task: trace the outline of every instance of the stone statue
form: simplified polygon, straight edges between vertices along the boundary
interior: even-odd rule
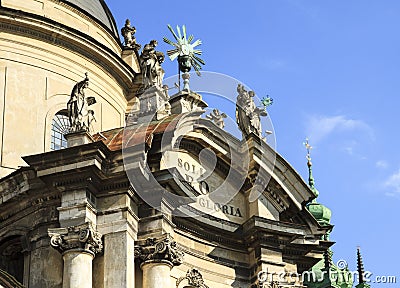
[[[67,104],[68,115],[69,119],[71,132],[85,131],[89,131],[90,128],[93,121],[95,121],[94,115],[94,111],[87,108],[96,103],[95,97],[85,97],[85,92],[84,90],[88,87],[89,83],[88,73],[85,73],[85,79],[74,86],[69,100]]]
[[[227,116],[225,113],[221,113],[218,109],[213,109],[213,111],[208,115],[206,115],[206,118],[214,122],[218,127],[222,129],[225,127],[224,118],[227,118]]]
[[[136,32],[136,28],[132,26],[129,19],[127,19],[125,23],[125,26],[121,29],[121,33],[124,39],[125,47],[132,48],[135,50],[139,50],[141,47],[141,45],[137,44],[134,35]]]
[[[142,82],[144,86],[143,88],[146,89],[150,87],[155,86],[162,88],[162,83],[165,72],[161,65],[164,61],[165,57],[163,53],[155,50],[155,49],[158,44],[157,40],[151,40],[150,43],[145,45],[139,58],[141,70],[142,78]]]
[[[237,91],[238,93],[236,105],[236,116],[237,124],[245,137],[251,133],[257,134],[255,135],[262,137],[262,132],[261,127],[260,116],[267,116],[266,108],[260,108],[255,105],[254,99],[253,99],[255,95],[254,91],[246,91],[243,85],[238,84]]]

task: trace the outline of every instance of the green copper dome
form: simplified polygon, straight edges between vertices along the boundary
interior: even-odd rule
[[[333,252],[329,249],[324,252],[324,257],[307,272],[304,274],[303,281],[304,285],[311,288],[351,288],[353,285],[353,276],[347,266],[342,269],[333,264],[332,257]],[[315,199],[306,206],[309,211],[321,226],[329,226],[331,218],[331,210],[325,206],[319,203]],[[309,172],[309,187],[316,197],[318,197],[319,193],[315,186],[315,183],[312,172],[312,165],[310,153],[311,148],[307,138],[305,144],[307,151],[307,164]],[[329,233],[323,236],[323,240],[329,240]]]
[[[331,210],[325,206],[321,204],[320,204],[315,201],[316,202],[313,202],[308,205],[308,209],[310,212],[318,222],[320,225],[325,226],[330,224],[331,216]]]

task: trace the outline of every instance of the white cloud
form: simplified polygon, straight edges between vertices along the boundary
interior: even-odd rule
[[[360,145],[359,144],[357,141],[353,140],[349,141],[347,141],[347,142],[343,144],[343,150],[349,155],[354,156],[356,148]]]
[[[307,136],[311,139],[313,143],[317,143],[331,134],[337,131],[352,131],[356,130],[363,131],[367,132],[372,138],[372,130],[366,123],[361,120],[350,119],[343,115],[333,116],[320,116],[314,115],[309,117],[308,116],[307,127]]]
[[[349,155],[353,155],[354,153],[354,147],[352,146],[347,146],[349,147],[345,147],[344,149]]]
[[[391,196],[399,196],[400,194],[400,168],[399,170],[391,175],[384,183],[385,188],[389,188],[391,190],[387,192],[386,195]]]
[[[385,169],[389,167],[389,165],[387,161],[383,160],[378,160],[375,164],[376,167],[380,169]]]

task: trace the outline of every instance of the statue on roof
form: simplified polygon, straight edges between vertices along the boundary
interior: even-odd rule
[[[236,118],[238,126],[244,136],[246,136],[252,133],[256,134],[257,136],[262,137],[262,132],[260,118],[262,116],[267,116],[266,107],[265,105],[263,108],[257,107],[254,101],[255,91],[247,91],[242,84],[238,84],[237,90],[238,94],[236,104]]]
[[[67,104],[68,115],[70,126],[71,132],[89,131],[92,123],[95,119],[93,110],[88,109],[88,107],[96,103],[95,97],[85,97],[85,89],[89,86],[89,82],[88,73],[85,73],[85,79],[77,83],[73,88],[71,93],[70,98]]]
[[[155,50],[155,49],[158,44],[157,40],[151,40],[150,43],[145,45],[139,58],[141,70],[142,78],[143,89],[146,89],[150,87],[156,86],[162,89],[162,83],[164,76],[165,72],[161,65],[164,61],[165,57],[163,53]]]
[[[227,118],[227,116],[225,113],[221,113],[218,109],[213,109],[213,111],[208,115],[206,115],[206,118],[214,122],[218,127],[222,129],[225,127],[224,118]]]
[[[124,39],[124,41],[125,47],[130,48],[132,48],[137,51],[141,48],[141,45],[136,43],[136,39],[134,35],[136,32],[136,28],[133,26],[131,26],[131,23],[129,19],[127,19],[125,23],[125,26],[121,29],[121,33]]]

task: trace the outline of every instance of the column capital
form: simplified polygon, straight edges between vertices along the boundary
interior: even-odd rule
[[[139,259],[141,266],[148,263],[166,263],[172,267],[177,266],[183,263],[184,254],[177,246],[177,242],[168,234],[166,234],[161,237],[157,238],[147,238],[142,245],[136,246],[134,250],[136,260]]]
[[[51,238],[50,243],[53,248],[57,249],[60,253],[64,253],[70,250],[79,250],[84,251],[90,253],[94,255],[101,252],[103,248],[103,244],[101,239],[102,235],[96,231],[91,223],[88,222],[80,225],[63,228],[56,228],[48,229],[48,234]]]

